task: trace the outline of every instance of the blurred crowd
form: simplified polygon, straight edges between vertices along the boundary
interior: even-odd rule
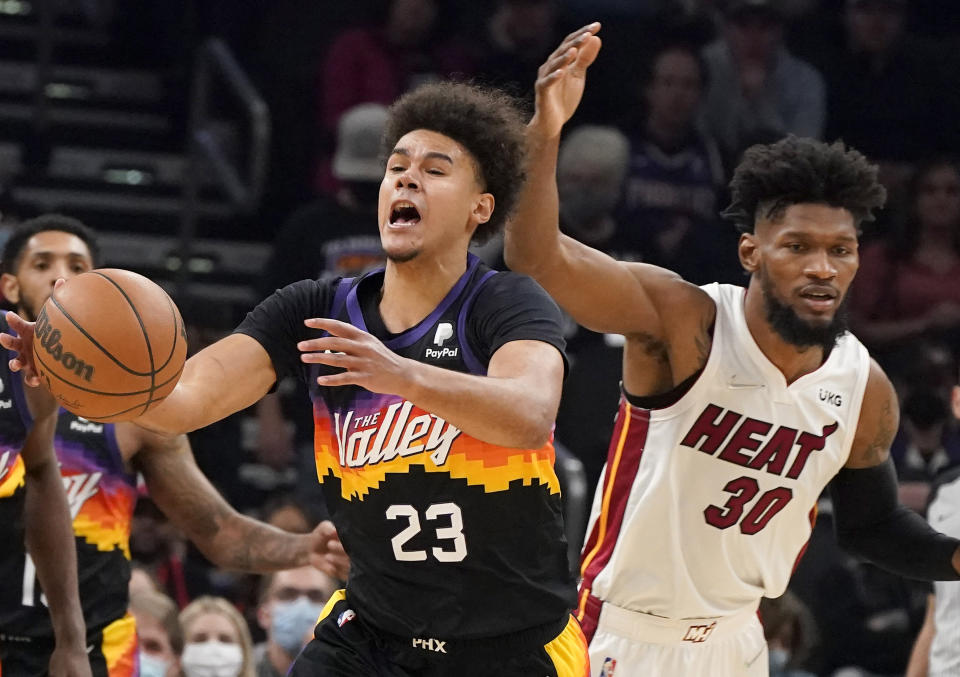
[[[614,256],[668,267],[694,283],[747,281],[736,258],[736,232],[720,219],[730,172],[747,146],[793,134],[847,142],[878,163],[890,201],[878,220],[867,225],[860,244],[861,266],[847,305],[850,326],[894,380],[902,406],[901,427],[893,449],[904,504],[923,513],[936,477],[960,461],[960,426],[949,404],[960,362],[960,16],[960,3],[910,0],[505,0],[493,2],[402,0],[313,3],[204,2],[199,23],[230,42],[270,103],[275,133],[270,181],[257,232],[240,234],[275,242],[261,285],[264,294],[300,278],[356,274],[382,262],[375,213],[382,168],[378,143],[390,102],[423,81],[450,78],[492,83],[530,101],[536,69],[564,33],[596,17],[604,21],[604,50],[591,72],[584,101],[561,145],[558,175],[563,232]],[[132,604],[141,633],[144,675],[203,674],[195,667],[211,661],[231,666],[223,675],[283,675],[336,582],[309,568],[276,574],[265,581],[212,568],[145,498],[139,503],[130,546],[139,568]],[[928,589],[852,559],[834,544],[829,499],[823,498],[812,539],[787,595],[762,607],[774,675],[902,675],[924,614]],[[193,443],[199,463],[232,504],[292,531],[308,531],[325,515],[313,468],[311,411],[299,385],[283,383],[254,410],[196,434]],[[591,333],[569,321],[567,335],[570,362],[555,440],[593,489],[602,470],[617,403],[622,337]],[[496,239],[476,251],[493,266],[504,265]]]

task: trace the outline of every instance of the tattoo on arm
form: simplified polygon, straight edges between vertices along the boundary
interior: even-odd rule
[[[700,329],[694,338],[696,346],[698,362],[701,368],[705,365],[709,357],[712,346],[712,329],[715,318],[707,316],[702,319]]]
[[[875,436],[871,443],[863,450],[862,459],[867,465],[876,465],[886,460],[891,445],[896,434],[896,423],[897,417],[893,412],[891,399],[887,398],[883,404]]]
[[[268,571],[306,564],[308,557],[307,547],[302,536],[288,533],[242,515],[232,508],[197,467],[185,438],[171,443],[142,449],[135,457],[136,464],[143,473],[151,494],[160,509],[199,547],[206,557],[219,566],[244,571]]]

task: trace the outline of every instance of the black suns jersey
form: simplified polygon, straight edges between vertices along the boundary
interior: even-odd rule
[[[99,628],[123,616],[127,612],[130,569],[129,537],[133,512],[137,497],[136,475],[126,469],[117,442],[113,424],[92,422],[61,409],[59,414],[55,439],[55,448],[66,493],[76,542],[80,599],[88,630]],[[18,612],[13,615],[7,625],[12,634],[27,636],[53,636],[53,630],[38,582],[27,581],[25,591],[33,590],[32,596],[25,592]],[[25,570],[21,575],[25,577],[36,574]]]
[[[387,632],[408,637],[474,638],[496,636],[558,620],[572,608],[575,593],[568,565],[552,443],[538,449],[508,449],[472,438],[445,420],[396,395],[373,393],[355,386],[319,387],[314,379],[328,367],[300,363],[296,342],[320,335],[302,325],[306,317],[333,317],[371,333],[398,355],[451,370],[484,375],[491,355],[505,343],[516,340],[541,340],[563,350],[559,309],[532,279],[512,273],[496,273],[470,255],[466,271],[431,314],[415,326],[395,336],[387,332],[378,311],[383,269],[355,280],[303,281],[278,291],[249,314],[237,330],[258,340],[270,354],[279,378],[292,373],[307,381],[314,407],[316,465],[327,503],[352,563],[347,598],[373,625]]]
[[[20,374],[9,370],[8,361],[12,356],[10,352],[0,346],[0,545],[0,626],[0,634],[7,634],[10,617],[20,606],[24,595],[31,590],[24,590],[24,567],[33,565],[27,559],[24,541],[25,533],[24,511],[25,507],[25,466],[20,452],[25,442],[32,420],[27,403]],[[5,319],[0,315],[0,331],[9,331]]]

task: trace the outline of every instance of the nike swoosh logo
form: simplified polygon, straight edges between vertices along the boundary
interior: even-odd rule
[[[94,650],[95,646],[95,645],[92,644],[86,647],[86,653],[90,653]]]

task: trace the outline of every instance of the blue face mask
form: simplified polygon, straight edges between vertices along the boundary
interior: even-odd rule
[[[170,663],[154,655],[145,652],[141,650],[139,653],[139,673],[140,677],[165,677],[167,671]]]
[[[324,605],[312,603],[306,596],[301,596],[291,602],[275,602],[272,609],[272,639],[291,656],[296,656],[304,645],[304,637],[308,631],[316,625],[319,616]]]

